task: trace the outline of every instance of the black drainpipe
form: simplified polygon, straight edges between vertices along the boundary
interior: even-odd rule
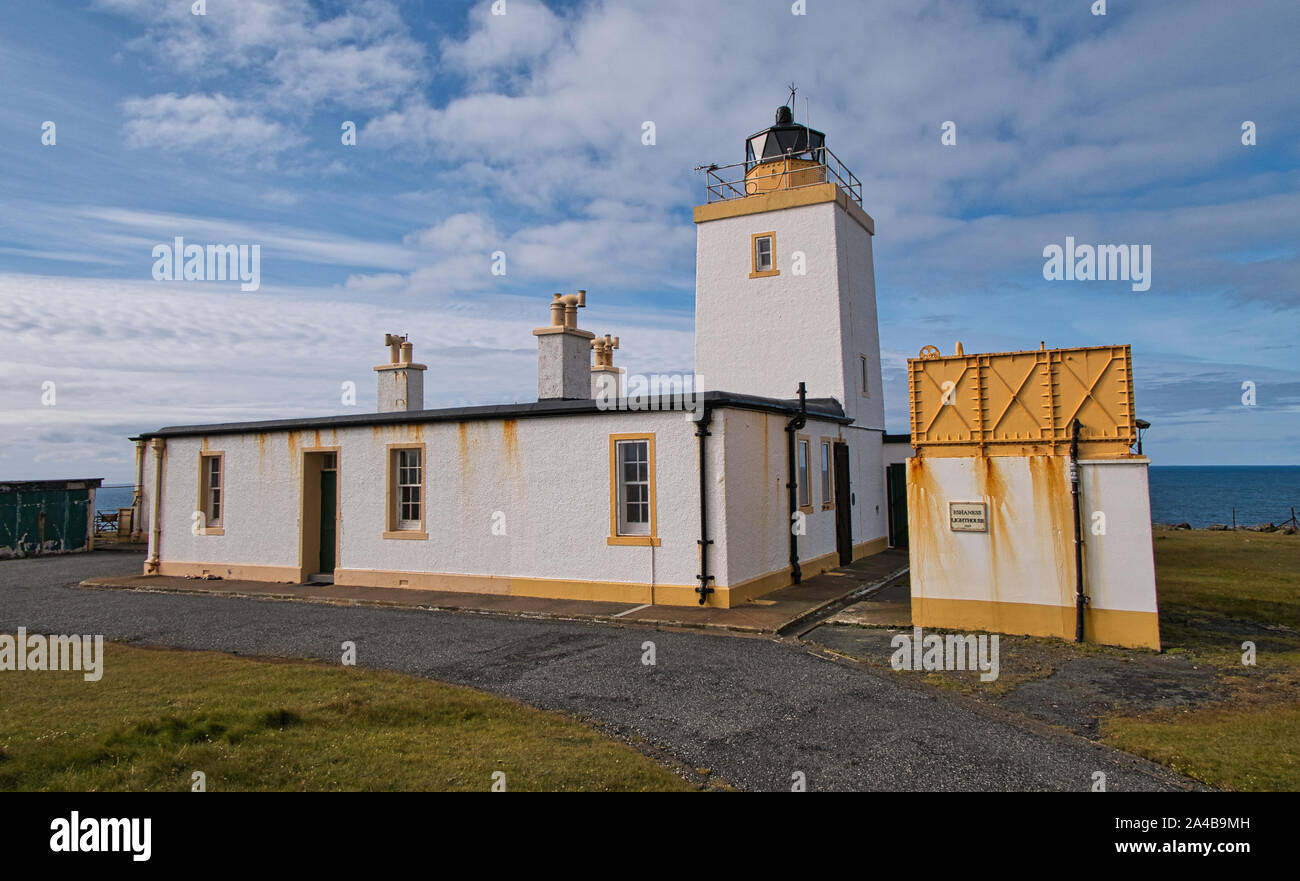
[[[795,514],[798,510],[797,490],[796,433],[806,425],[806,388],[804,382],[800,382],[798,387],[799,401],[799,412],[789,420],[785,429],[787,433],[788,469],[787,487],[788,491],[789,515],[787,522],[790,531],[789,546],[789,557],[793,584],[801,584],[801,571],[798,552],[798,537],[794,529]]]
[[[701,417],[697,423],[696,435],[698,439],[699,461],[699,487],[700,537],[699,541],[700,571],[696,578],[701,584],[695,589],[699,596],[699,604],[703,606],[714,589],[709,583],[715,579],[708,571],[708,547],[714,543],[708,536],[706,464],[706,438],[710,436],[708,429],[712,414],[710,406],[701,403],[702,408]]]
[[[1081,643],[1084,639],[1085,608],[1088,600],[1084,590],[1083,550],[1082,539],[1079,465],[1078,463],[1079,449],[1080,421],[1076,418],[1072,423],[1069,470],[1073,508],[1075,563],[1076,577],[1076,626],[1075,641]]]

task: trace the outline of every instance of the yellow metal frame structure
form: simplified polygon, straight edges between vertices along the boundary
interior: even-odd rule
[[[920,457],[1061,455],[1068,451],[1073,419],[1080,419],[1080,457],[1107,458],[1128,456],[1136,438],[1130,346],[1110,346],[914,358],[908,360],[911,442]]]

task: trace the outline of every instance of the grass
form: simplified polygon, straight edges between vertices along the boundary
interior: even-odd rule
[[[1192,778],[1223,789],[1300,791],[1300,537],[1261,533],[1157,530],[1153,535],[1158,583],[1162,638],[1167,650],[1187,653],[1192,659],[1219,667],[1224,698],[1195,708],[1166,708],[1135,716],[1115,716],[1102,722],[1103,742],[1164,764]],[[1247,640],[1256,644],[1256,665],[1243,665],[1241,644]]]
[[[1217,788],[1244,791],[1294,791],[1300,788],[1300,751],[1296,750],[1300,733],[1300,704],[1293,703],[1243,712],[1231,707],[1212,707],[1190,711],[1161,710],[1138,718],[1121,717],[1104,722],[1105,742],[1167,766],[1185,775]]]
[[[687,790],[699,788],[628,746],[574,720],[467,689],[396,674],[304,662],[254,660],[213,653],[152,650],[109,643],[100,682],[86,682],[79,672],[7,672],[0,677],[0,790],[189,790],[193,772],[203,771],[209,791],[264,790],[490,790],[496,771],[504,772],[508,790]]]
[[[1166,646],[1211,656],[1227,651],[1235,664],[1240,662],[1240,642],[1258,635],[1276,652],[1300,654],[1300,537],[1266,533],[1157,529],[1153,536],[1158,585],[1162,638]],[[1235,646],[1228,647],[1229,637],[1242,636]]]

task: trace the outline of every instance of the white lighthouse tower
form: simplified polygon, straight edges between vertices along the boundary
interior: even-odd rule
[[[796,396],[799,382],[806,383],[808,398],[835,398],[854,422],[843,431],[850,450],[853,480],[855,536],[885,534],[884,476],[881,456],[884,422],[872,244],[874,221],[862,208],[861,182],[826,148],[824,134],[794,121],[788,105],[777,109],[774,125],[747,138],[745,162],[707,169],[708,201],[693,210],[698,230],[695,366],[705,388],[786,399]]]

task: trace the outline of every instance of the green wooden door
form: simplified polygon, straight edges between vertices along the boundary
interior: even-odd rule
[[[906,467],[903,462],[887,465],[887,497],[890,546],[897,548],[908,548],[908,533]]]
[[[320,556],[318,573],[332,574],[335,568],[337,485],[337,471],[326,470],[321,472]]]

